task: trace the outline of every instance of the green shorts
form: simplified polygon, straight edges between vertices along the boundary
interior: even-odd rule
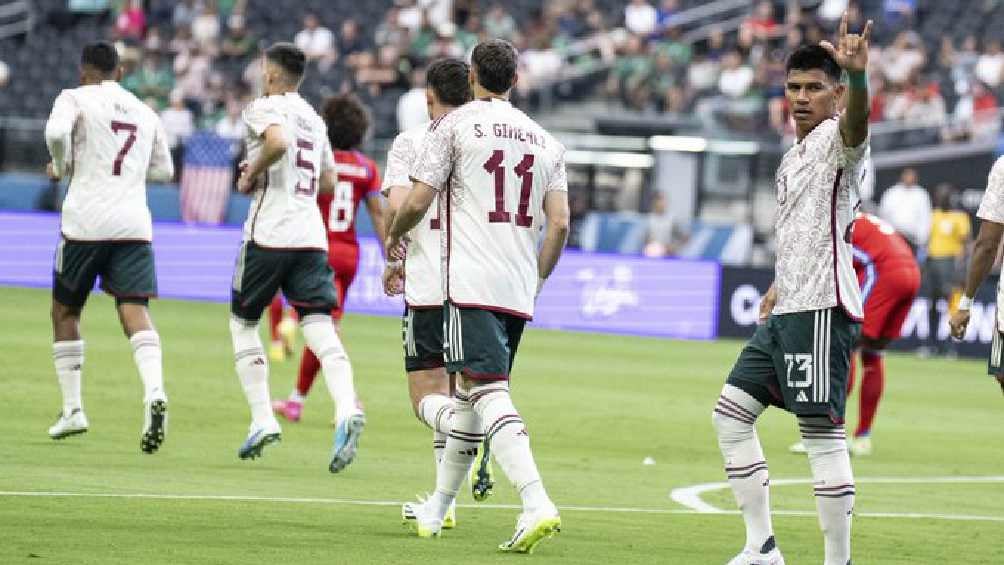
[[[277,292],[281,290],[289,303],[300,310],[329,312],[338,302],[333,282],[333,271],[329,265],[326,252],[312,249],[296,250],[263,248],[252,242],[245,242],[241,247],[236,264],[232,287],[231,311],[234,316],[253,323],[259,320],[265,308],[270,304]]]
[[[407,308],[402,319],[402,334],[405,356],[405,368],[407,372],[440,368],[445,366],[443,352],[443,308],[438,306],[433,308]]]
[[[83,307],[99,275],[101,280],[101,288],[120,302],[135,302],[145,304],[149,298],[157,295],[157,285],[152,247],[149,242],[123,241],[84,242],[61,239],[56,249],[53,273],[53,299],[66,306]]]
[[[857,344],[861,330],[861,324],[853,320],[839,307],[826,309],[770,316],[766,323],[761,325],[743,349],[726,382],[746,392],[765,405],[775,405],[797,415],[826,415],[836,423],[842,423],[844,418],[850,357]]]
[[[509,314],[477,308],[463,308],[447,303],[446,310],[447,314],[444,326],[446,368],[449,373],[459,372],[469,379],[488,381],[508,381],[526,321],[526,320]]]

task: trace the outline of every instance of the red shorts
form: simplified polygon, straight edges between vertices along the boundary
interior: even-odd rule
[[[329,244],[328,261],[334,272],[334,284],[338,299],[338,303],[331,313],[333,320],[339,320],[343,317],[346,297],[348,290],[356,276],[359,260],[359,250],[358,246],[339,244]]]
[[[911,309],[920,287],[921,281],[919,269],[913,264],[879,270],[870,289],[862,288],[868,293],[864,297],[864,320],[862,330],[862,335],[871,339],[897,339],[900,335],[901,329]]]

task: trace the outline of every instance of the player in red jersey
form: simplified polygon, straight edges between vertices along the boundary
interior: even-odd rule
[[[364,201],[381,246],[385,238],[385,233],[380,196],[381,179],[375,162],[357,150],[369,129],[369,113],[356,96],[349,94],[330,97],[324,102],[322,111],[333,150],[338,180],[334,194],[318,194],[318,202],[328,234],[329,262],[335,274],[334,281],[339,303],[332,311],[332,318],[338,326],[343,314],[346,294],[356,274],[359,261],[359,245],[355,229],[356,212],[360,203]],[[302,354],[297,382],[288,399],[273,401],[273,409],[290,421],[299,421],[304,400],[320,369],[320,362],[312,351],[305,347]]]
[[[863,369],[860,398],[859,423],[849,448],[854,455],[870,455],[872,451],[870,431],[884,387],[884,371],[883,352],[889,343],[900,336],[900,331],[918,293],[921,282],[920,272],[910,247],[891,225],[874,215],[858,213],[852,227],[852,246],[854,267],[858,277],[864,308],[864,319],[859,347]],[[852,355],[848,384],[848,396],[853,389],[855,378],[855,363]],[[798,452],[800,444],[795,444],[791,449]]]

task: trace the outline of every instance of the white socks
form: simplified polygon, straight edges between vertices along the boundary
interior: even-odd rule
[[[235,368],[246,396],[251,412],[253,424],[257,427],[263,427],[276,421],[271,406],[271,400],[268,379],[268,365],[262,342],[258,333],[258,325],[231,317],[230,328],[235,356]]]
[[[554,505],[545,491],[530,448],[529,436],[522,420],[511,399],[507,383],[497,382],[474,387],[471,392],[471,400],[474,410],[483,426],[485,437],[489,444],[492,454],[506,475],[521,495],[524,512],[553,509]]]
[[[162,369],[162,352],[159,335],[153,330],[143,330],[133,334],[129,340],[133,350],[134,359],[144,387],[144,403],[149,403],[155,400],[166,400],[163,382]]]
[[[310,314],[301,319],[301,328],[306,343],[320,361],[326,384],[335,404],[337,421],[341,421],[359,412],[354,384],[352,367],[330,316],[325,314]]]
[[[428,394],[419,401],[418,410],[419,419],[427,426],[435,432],[443,434],[448,434],[452,428],[453,410],[454,406],[453,399],[443,394]]]
[[[76,409],[82,409],[81,390],[81,375],[84,358],[84,343],[81,339],[74,341],[58,341],[53,344],[53,356],[54,364],[63,399],[62,412],[64,416],[68,416]]]
[[[726,384],[723,389],[713,413],[712,420],[718,435],[719,446],[723,456],[726,473],[737,503],[742,513],[746,527],[746,548],[759,554],[773,534],[769,504],[769,481],[767,465],[753,424],[766,407],[751,396],[736,387]]]
[[[825,565],[846,565],[851,557],[850,539],[852,514],[855,497],[855,487],[846,440],[844,427],[835,425],[826,417],[812,418],[799,418],[799,427],[808,455],[814,481],[814,490],[820,526],[824,536],[825,546]]]
[[[454,402],[453,430],[449,432],[442,460],[439,464],[436,480],[436,491],[430,499],[439,518],[444,517],[455,498],[483,442],[480,422],[469,400],[458,392]]]

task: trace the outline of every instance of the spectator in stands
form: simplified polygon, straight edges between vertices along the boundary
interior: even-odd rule
[[[976,77],[991,88],[996,89],[1001,85],[1004,68],[1004,50],[1002,52],[1001,41],[997,39],[992,39],[989,43],[987,49],[978,58],[974,71]]]
[[[885,49],[879,61],[879,66],[887,80],[894,85],[906,84],[910,78],[926,64],[926,56],[919,37],[913,31],[904,31],[899,34],[892,45]]]
[[[659,190],[653,198],[650,212],[646,216],[647,229],[646,242],[642,253],[648,257],[662,257],[675,254],[677,249],[673,218],[668,211],[667,196]]]
[[[718,81],[719,92],[727,97],[735,99],[745,96],[753,85],[754,77],[754,70],[745,63],[742,53],[738,50],[733,50],[723,59]]]
[[[198,14],[193,20],[191,26],[192,37],[194,41],[198,43],[202,49],[208,53],[216,53],[218,41],[220,36],[220,17],[213,3],[206,3],[201,9]]]
[[[891,31],[896,30],[901,30],[911,26],[913,23],[916,10],[916,0],[884,0],[884,22],[887,29]]]
[[[143,36],[146,28],[146,17],[141,4],[138,0],[125,0],[115,22],[114,31],[115,36],[122,39],[140,40]]]
[[[168,50],[175,55],[189,51],[195,43],[192,39],[191,34],[191,30],[187,27],[176,28],[174,36],[168,45]]]
[[[321,25],[318,16],[309,12],[303,19],[304,28],[295,35],[294,43],[304,52],[308,60],[317,64],[320,71],[325,72],[337,59],[334,34],[327,28]]]
[[[180,52],[174,60],[174,70],[176,78],[176,85],[184,98],[185,103],[196,112],[201,112],[201,106],[206,98],[208,84],[211,72],[212,59],[209,54],[203,51],[199,45],[195,44],[185,51]]]
[[[167,104],[169,95],[174,87],[174,76],[170,69],[164,64],[160,55],[156,52],[148,52],[144,57],[141,64],[132,72],[124,77],[121,85],[141,99],[151,99],[156,101],[155,111],[164,108]]]
[[[185,104],[185,97],[182,91],[177,89],[170,94],[170,106],[162,111],[160,116],[164,126],[175,167],[176,178],[180,178],[184,141],[195,132],[195,120],[192,112]]]
[[[674,20],[680,12],[679,0],[662,0],[657,13],[657,28],[660,30],[665,30],[674,27]]]
[[[240,59],[245,58],[252,54],[256,44],[255,39],[248,31],[245,24],[243,15],[235,14],[230,16],[227,34],[223,40],[221,46],[221,53],[223,57]]]
[[[176,29],[185,28],[189,29],[197,13],[195,5],[195,0],[179,0],[175,6],[173,13],[173,24]]]
[[[405,131],[426,123],[430,120],[427,108],[427,101],[425,91],[425,74],[423,69],[417,69],[411,72],[411,89],[401,96],[398,100],[396,113],[398,130]]]
[[[159,27],[149,26],[142,44],[143,51],[148,53],[153,52],[159,53],[165,50],[167,46],[163,36]]]
[[[424,24],[428,23],[427,16],[415,0],[396,0],[399,7],[398,16],[398,25],[406,30],[413,36]]]
[[[351,18],[347,18],[342,22],[339,35],[337,39],[337,50],[340,56],[344,58],[346,66],[351,68],[355,68],[359,54],[367,50],[367,46],[361,35],[358,22]]]
[[[645,43],[639,35],[631,35],[624,43],[608,79],[607,89],[608,95],[618,97],[626,106],[636,109],[644,109],[648,94],[645,87],[652,69],[652,61],[646,50]]]
[[[823,0],[818,7],[817,14],[822,23],[829,29],[836,29],[839,21],[848,8],[849,0]]]
[[[917,172],[912,168],[907,168],[902,171],[899,183],[887,189],[882,195],[880,203],[879,216],[889,222],[908,242],[915,253],[923,254],[930,234],[931,218],[931,201],[927,190],[918,184]]]
[[[463,27],[457,30],[455,40],[461,49],[464,58],[467,58],[474,48],[482,39],[483,32],[480,18],[471,16],[467,19]]]
[[[936,188],[931,223],[931,228],[927,251],[927,259],[924,265],[924,290],[929,299],[930,343],[937,352],[937,322],[940,318],[937,306],[939,300],[949,301],[961,285],[966,265],[965,259],[971,231],[971,221],[969,215],[955,206],[956,190],[951,184],[943,183]]]
[[[913,90],[910,97],[911,99],[904,116],[904,121],[912,125],[928,127],[941,127],[945,123],[947,115],[945,103],[937,84],[931,81],[925,81],[920,87]]]
[[[630,0],[624,9],[625,21],[625,28],[634,34],[641,36],[646,36],[655,32],[657,28],[658,18],[658,13],[654,6],[651,5],[648,0]]]
[[[1000,132],[1000,118],[998,114],[998,102],[993,93],[982,83],[978,81],[967,83],[968,90],[961,95],[955,106],[950,123],[943,132],[943,140],[948,141],[962,141],[972,139],[992,139]]]
[[[712,57],[710,53],[698,51],[687,68],[687,81],[697,96],[715,93],[714,92],[717,87],[720,68],[718,59]]]
[[[407,31],[398,24],[399,16],[399,11],[397,7],[393,6],[387,10],[381,23],[377,25],[374,34],[374,42],[377,47],[388,45],[400,45],[407,36]]]
[[[492,38],[499,38],[508,40],[512,40],[517,33],[515,19],[506,11],[502,3],[495,3],[488,12],[484,18],[483,26],[488,36]]]
[[[760,0],[756,5],[750,17],[745,20],[742,25],[742,31],[749,34],[754,40],[761,41],[767,41],[784,34],[784,29],[777,22],[774,17],[774,10],[772,2],[768,0]]]

